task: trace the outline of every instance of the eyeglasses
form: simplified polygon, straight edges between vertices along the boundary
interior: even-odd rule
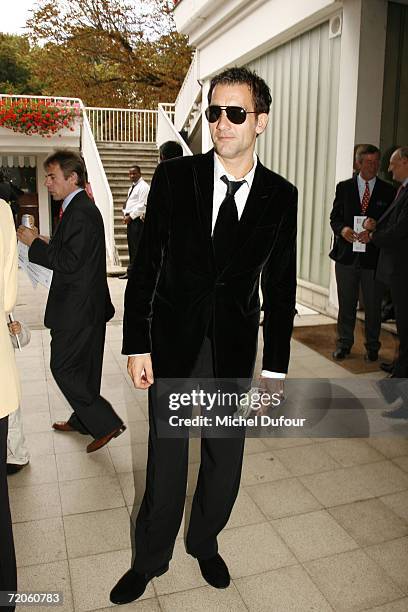
[[[219,120],[222,110],[224,110],[228,119],[231,123],[237,124],[241,124],[245,122],[247,114],[256,114],[256,111],[247,111],[243,108],[238,106],[228,106],[210,105],[205,112],[206,117],[209,123],[214,123]]]

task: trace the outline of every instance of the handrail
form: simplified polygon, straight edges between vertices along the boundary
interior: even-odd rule
[[[96,142],[122,142],[145,143],[156,143],[157,119],[157,110],[139,109],[119,108],[85,107]]]
[[[184,155],[193,155],[191,150],[176,129],[168,114],[165,107],[170,105],[158,103],[158,121],[157,142],[158,146],[159,146],[168,140],[174,140],[182,146]]]
[[[201,86],[199,82],[199,55],[197,49],[194,54],[190,65],[175,102],[175,115],[174,122],[177,130],[182,130],[188,120],[193,107],[196,102],[201,91]]]

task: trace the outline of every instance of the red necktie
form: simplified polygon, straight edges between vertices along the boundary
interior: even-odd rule
[[[362,215],[365,215],[369,204],[370,198],[370,193],[369,184],[367,180],[366,183],[365,189],[361,203],[361,209]]]
[[[59,221],[61,221],[62,218],[64,213],[63,206],[61,205],[59,212],[58,219],[59,217]]]

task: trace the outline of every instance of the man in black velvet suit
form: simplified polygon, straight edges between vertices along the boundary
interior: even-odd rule
[[[243,68],[232,68],[213,78],[208,95],[209,106],[206,113],[215,149],[205,154],[173,159],[159,164],[151,184],[144,230],[135,265],[127,285],[125,303],[123,353],[129,355],[128,371],[136,387],[149,390],[149,451],[145,494],[136,522],[135,536],[136,554],[132,568],[121,578],[110,594],[112,603],[124,603],[141,597],[150,579],[167,571],[183,513],[187,480],[188,438],[166,438],[157,436],[158,415],[155,389],[158,379],[217,378],[252,379],[256,357],[260,308],[258,287],[261,273],[265,316],[264,327],[263,377],[275,378],[275,385],[281,387],[288,367],[291,335],[295,310],[297,189],[283,178],[264,167],[254,153],[256,139],[266,128],[271,98],[267,84],[255,74]],[[203,437],[201,443],[201,466],[193,502],[186,543],[187,552],[197,559],[204,579],[213,587],[226,588],[230,582],[228,568],[218,552],[217,536],[227,522],[238,492],[245,439],[242,432],[239,437],[221,438]]]
[[[400,379],[408,379],[408,235],[408,147],[400,147],[391,156],[389,169],[392,173],[394,180],[400,182],[400,187],[392,204],[384,214],[377,220],[369,217],[364,224],[368,232],[367,237],[368,243],[376,246],[380,251],[376,275],[381,280],[390,286],[392,298],[395,309],[397,330],[400,342],[399,354],[394,366],[393,378]],[[390,384],[396,399],[400,395],[404,401],[404,405],[385,414],[393,418],[408,418],[408,384],[406,380]]]
[[[87,446],[88,453],[99,449],[125,429],[123,423],[107,400],[100,395],[100,391],[106,323],[114,314],[106,278],[106,256],[103,220],[98,208],[85,192],[85,164],[78,153],[68,150],[58,150],[45,160],[46,179],[45,183],[54,199],[62,200],[60,221],[50,242],[38,236],[38,231],[21,226],[18,231],[18,239],[29,246],[29,258],[31,262],[41,265],[54,271],[45,313],[45,326],[51,329],[51,348],[50,367],[56,382],[74,411],[68,421],[54,423],[53,428],[58,431],[76,431],[94,436],[94,441]]]
[[[360,285],[363,293],[365,313],[366,359],[370,361],[377,361],[380,346],[379,337],[381,327],[381,303],[384,290],[383,284],[376,280],[374,276],[378,257],[378,249],[370,244],[366,245],[366,252],[353,252],[353,244],[359,239],[354,229],[354,217],[365,215],[377,219],[383,214],[394,198],[395,192],[393,187],[376,176],[379,168],[380,154],[378,148],[372,145],[363,145],[357,150],[356,159],[360,171],[351,179],[339,183],[336,188],[336,194],[330,218],[331,226],[335,236],[335,241],[330,256],[336,263],[335,267],[339,307],[337,326],[338,336],[336,349],[333,354],[333,359],[342,360],[350,353],[353,344],[357,305]]]

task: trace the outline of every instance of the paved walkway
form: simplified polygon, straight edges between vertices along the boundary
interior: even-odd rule
[[[220,551],[231,569],[232,585],[223,592],[210,588],[202,579],[196,561],[184,552],[182,525],[169,572],[150,583],[141,601],[120,608],[137,612],[237,612],[246,610],[258,612],[374,610],[378,612],[406,612],[408,608],[408,440],[400,438],[332,439],[247,439],[240,493],[229,522],[219,539]],[[108,326],[102,390],[128,425],[127,432],[93,455],[85,454],[86,438],[78,434],[61,434],[51,430],[51,422],[68,417],[67,405],[54,384],[49,369],[49,332],[41,327],[45,292],[32,290],[25,278],[21,278],[19,304],[14,314],[34,327],[31,344],[17,357],[22,379],[24,424],[32,457],[30,465],[9,480],[19,576],[19,590],[64,591],[64,604],[58,611],[106,610],[109,606],[109,590],[130,565],[130,518],[137,508],[143,494],[147,445],[146,394],[133,389],[126,373],[126,359],[121,354],[121,317],[124,281],[110,279],[111,292],[118,312],[115,320]],[[345,370],[298,343],[293,341],[290,375],[296,377],[346,377]],[[191,441],[188,499],[190,503],[199,462],[198,440]],[[301,318],[310,316],[324,325],[326,318],[302,308]],[[28,609],[49,611],[49,607]]]

